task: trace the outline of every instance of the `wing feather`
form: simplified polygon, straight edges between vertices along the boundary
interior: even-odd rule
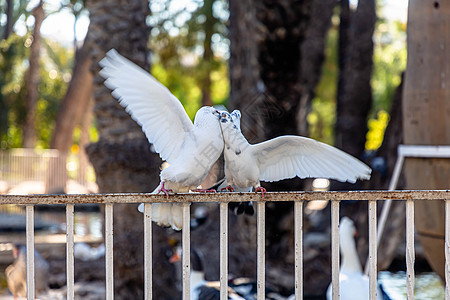
[[[126,110],[136,122],[140,125],[150,143],[154,145],[155,151],[159,153],[162,159],[171,163],[178,157],[181,147],[188,133],[193,127],[192,123],[179,100],[163,85],[147,72],[119,54],[113,49],[107,53],[105,58],[99,63],[102,68],[100,74],[106,79],[105,85],[112,90],[112,94]]]
[[[260,180],[265,181],[276,181],[297,176],[301,178],[308,178],[306,177],[335,179],[343,182],[347,181],[353,183],[358,179],[370,179],[371,170],[368,166],[352,156],[332,146],[316,141],[312,139],[298,136],[282,136],[259,144],[251,145],[251,150],[258,164],[260,171]]]

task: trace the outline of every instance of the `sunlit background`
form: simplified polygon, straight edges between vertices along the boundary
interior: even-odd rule
[[[151,51],[151,73],[174,93],[180,99],[191,119],[201,104],[201,87],[202,73],[207,63],[211,69],[211,97],[214,104],[227,104],[230,89],[228,74],[229,45],[227,24],[229,16],[227,1],[215,1],[213,8],[214,24],[205,25],[206,18],[201,9],[204,1],[198,0],[154,0],[149,2],[152,15],[146,20],[152,28],[148,46]],[[45,159],[50,142],[60,101],[64,96],[70,81],[76,49],[81,46],[89,28],[89,14],[82,0],[46,0],[44,6],[46,17],[42,24],[41,31],[43,38],[39,91],[36,114],[37,134],[36,148],[44,151],[39,159]],[[406,67],[406,42],[407,0],[378,0],[377,5],[378,18],[373,39],[375,43],[372,79],[373,102],[369,120],[366,147],[367,152],[378,150],[382,142],[385,130],[390,118],[389,113],[394,92],[401,81],[401,75]],[[4,54],[0,59],[0,96],[3,102],[9,104],[2,116],[0,136],[0,150],[8,150],[22,147],[22,128],[25,116],[24,100],[26,87],[25,76],[28,66],[29,48],[32,42],[31,34],[34,26],[34,19],[31,12],[38,1],[14,1],[15,21],[11,37],[0,42],[0,49]],[[334,126],[336,115],[337,57],[339,15],[336,11],[326,39],[325,56],[322,75],[312,103],[312,110],[307,118],[311,137],[330,144],[334,143]],[[79,158],[81,129],[80,125],[74,132],[74,144],[71,148],[67,168],[73,189],[68,192],[96,192],[95,176],[91,168],[85,166],[84,173],[78,172],[82,168]],[[77,240],[89,243],[94,250],[102,241],[100,212],[87,210],[77,214],[76,228]],[[421,290],[417,292],[417,299],[443,299],[442,285],[435,274],[431,273],[417,278]],[[64,218],[44,211],[40,216],[45,224],[45,236],[50,233],[51,237],[47,242],[58,243],[62,240]],[[404,273],[382,272],[379,280],[399,299],[405,299]],[[0,233],[0,258],[2,264],[10,262],[11,239],[21,240],[17,233],[11,234]],[[211,39],[213,56],[209,61],[203,60],[205,29],[213,30]],[[26,178],[27,184],[21,186],[17,183],[12,193],[22,194],[37,192],[25,190],[34,182],[41,179]],[[94,142],[99,138],[94,121],[88,130],[89,141]],[[328,188],[329,181],[317,179],[314,184],[314,189],[323,190]],[[18,211],[16,207],[3,208],[4,214]],[[0,181],[0,193],[8,192],[8,188]],[[3,161],[13,161],[11,157],[2,155]],[[25,170],[26,166],[17,166],[17,172]],[[4,25],[6,21],[2,13],[0,25]],[[349,1],[353,7],[357,5],[357,0]],[[0,6],[2,12],[6,9],[3,1]],[[4,277],[0,284],[5,289]],[[17,150],[14,155],[22,156]],[[26,180],[17,177],[17,181]],[[39,186],[37,190],[41,191],[43,187]],[[45,238],[37,236],[37,240]]]

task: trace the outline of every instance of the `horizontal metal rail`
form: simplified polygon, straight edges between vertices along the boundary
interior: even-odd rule
[[[220,256],[221,300],[228,299],[226,289],[228,273],[228,237],[227,202],[255,201],[257,210],[257,282],[258,288],[257,299],[265,299],[265,201],[294,201],[295,251],[295,299],[303,299],[303,231],[303,202],[314,200],[331,200],[332,266],[332,299],[340,299],[339,282],[339,206],[341,201],[352,200],[360,200],[369,201],[369,265],[370,299],[377,299],[377,272],[376,268],[377,252],[376,242],[377,234],[376,200],[405,200],[406,216],[406,231],[407,299],[414,299],[414,200],[445,200],[446,214],[446,299],[450,300],[450,241],[450,190],[428,190],[424,191],[368,191],[334,192],[268,192],[263,199],[260,194],[251,193],[183,194],[171,195],[168,200],[165,195],[143,194],[100,194],[78,195],[32,195],[28,196],[10,195],[0,195],[0,204],[24,204],[27,208],[27,283],[29,287],[34,287],[34,204],[65,204],[67,217],[67,275],[68,299],[73,299],[74,272],[73,249],[73,205],[80,203],[94,203],[105,204],[106,280],[106,299],[114,299],[113,262],[113,204],[134,203],[146,202],[143,220],[143,224],[146,233],[144,239],[145,289],[145,299],[152,299],[152,266],[151,211],[151,203],[172,202],[183,203],[183,230],[182,234],[183,256],[183,299],[190,299],[190,227],[189,223],[191,202],[220,202]],[[28,291],[28,299],[35,299],[34,288]]]
[[[302,201],[325,200],[335,201],[358,200],[448,200],[450,196],[450,190],[407,190],[403,191],[360,191],[338,192],[267,192],[264,198],[261,198],[261,194],[253,193],[211,193],[207,194],[191,193],[182,193],[174,195],[168,198],[161,194],[157,195],[148,193],[123,193],[113,194],[53,195],[0,195],[0,205],[5,204],[16,204],[20,205],[41,204],[85,204],[89,203],[100,204],[115,204],[138,203],[146,202],[149,203],[156,203],[215,202],[232,202],[253,201],[257,202],[280,201]]]

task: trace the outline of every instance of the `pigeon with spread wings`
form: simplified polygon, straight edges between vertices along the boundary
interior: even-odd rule
[[[198,110],[193,124],[190,120],[181,103],[170,91],[147,72],[119,54],[113,48],[99,64],[102,68],[100,74],[106,79],[105,85],[112,90],[112,94],[141,127],[147,138],[161,158],[171,165],[160,172],[160,184],[153,193],[165,192],[168,196],[168,191],[185,192],[196,189],[204,180],[212,166],[222,153],[224,144],[218,119],[218,111],[211,107],[203,107]],[[163,226],[169,226],[179,231],[182,227],[182,206],[178,204],[165,204],[160,203],[152,205],[152,220]]]
[[[264,197],[265,189],[260,186],[260,181],[272,182],[295,177],[305,178],[309,177],[335,179],[343,182],[347,181],[353,184],[358,179],[370,179],[371,170],[368,166],[352,156],[336,148],[309,138],[298,136],[281,136],[258,144],[250,145],[241,132],[239,124],[241,116],[240,111],[236,110],[231,113],[221,111],[219,117],[225,144],[224,152],[225,164],[225,176],[229,185],[242,189],[253,187],[257,191],[261,191]]]

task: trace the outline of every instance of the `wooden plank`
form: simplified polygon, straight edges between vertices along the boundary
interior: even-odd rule
[[[369,300],[377,300],[377,207],[377,202],[373,200],[369,202],[369,253]]]
[[[190,300],[190,203],[183,203],[183,218],[182,241],[182,272],[183,270],[182,277],[183,282],[182,293],[182,299]]]
[[[165,195],[148,194],[140,193],[120,193],[116,194],[94,194],[72,195],[0,195],[0,205],[5,204],[19,204],[23,205],[34,204],[76,204],[87,203],[110,204],[139,203],[160,203],[175,202],[179,203],[186,202],[232,202],[253,201],[257,202],[261,200],[260,194],[252,193],[220,193],[200,194],[196,193],[184,194],[176,194],[167,199]],[[338,201],[359,200],[386,200],[390,199],[395,200],[423,200],[435,202],[433,200],[445,200],[450,198],[450,190],[415,190],[413,191],[361,191],[339,192],[334,191],[294,192],[267,192],[265,195],[265,201],[301,201],[324,200]]]
[[[74,300],[74,204],[67,204],[66,207],[66,258],[67,294],[67,300]]]
[[[303,299],[303,202],[295,202],[294,209],[295,247],[295,299],[299,300]]]
[[[145,203],[144,206],[144,299],[148,300],[152,299],[152,231],[151,208],[152,208],[150,203]]]
[[[406,274],[407,294],[407,299],[410,300],[414,299],[414,290],[415,280],[414,265],[415,261],[414,238],[414,201],[406,201],[406,260],[407,270]]]
[[[450,199],[445,201],[445,217],[446,221],[445,228],[446,226],[445,233],[445,298],[446,300],[450,300]]]
[[[410,0],[408,7],[407,42],[407,66],[405,74],[402,106],[403,120],[403,143],[407,145],[450,145],[450,17],[450,1],[430,1]],[[445,278],[445,241],[444,237],[445,231],[444,202],[437,202],[419,201],[415,206],[415,223],[418,239],[432,268],[441,278]],[[450,159],[440,158],[423,159],[419,158],[406,158],[404,169],[406,188],[415,189],[449,189]]]
[[[221,202],[220,205],[220,300],[228,300],[228,202]]]
[[[26,205],[26,241],[27,263],[27,300],[35,300],[35,279],[34,281],[35,273],[34,248],[34,205]]]
[[[339,255],[339,202],[334,200],[331,204],[331,219],[332,247],[332,300],[338,300],[340,296],[339,285]]]
[[[257,202],[257,300],[265,300],[265,202],[259,201],[261,202]]]
[[[114,287],[113,264],[113,204],[105,204],[105,240],[106,252],[105,256],[106,278],[106,300],[110,300],[114,299]]]

